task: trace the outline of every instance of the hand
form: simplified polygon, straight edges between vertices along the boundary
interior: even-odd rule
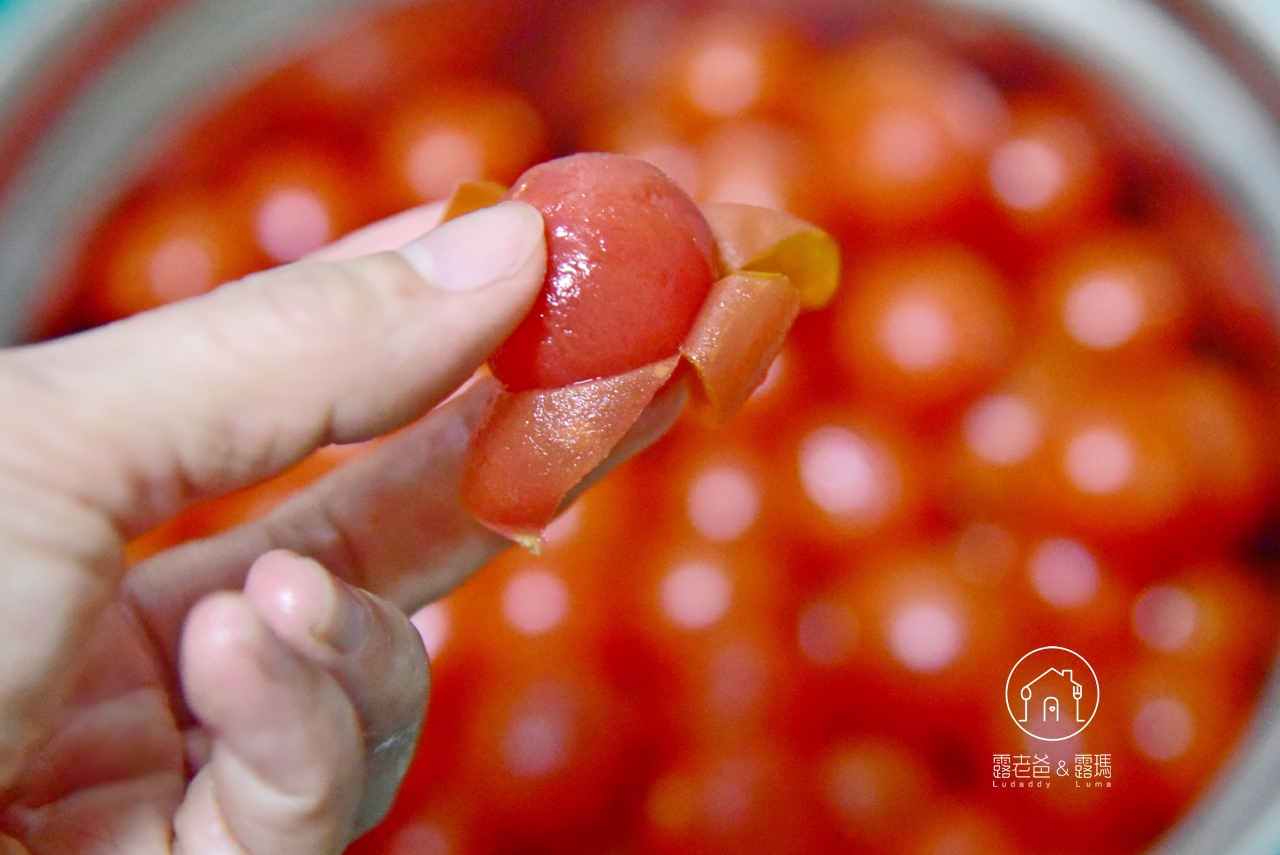
[[[0,755],[0,853],[172,852],[249,855],[335,853],[385,814],[415,745],[427,693],[428,670],[420,639],[405,613],[454,587],[506,544],[457,508],[460,454],[495,385],[482,381],[435,407],[467,379],[528,310],[546,266],[541,219],[526,205],[507,203],[448,223],[396,252],[385,252],[439,220],[439,208],[416,211],[366,230],[309,261],[245,279],[207,295],[64,340],[0,353]],[[264,479],[327,443],[361,441],[401,427],[396,434],[261,519],[210,539],[180,546],[126,570],[122,545],[191,504]],[[618,453],[629,454],[670,426],[683,401],[678,389],[657,402]]]

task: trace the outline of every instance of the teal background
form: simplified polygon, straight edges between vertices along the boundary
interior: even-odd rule
[[[18,7],[30,2],[39,2],[39,0],[0,0],[0,26],[4,25],[11,14]]]

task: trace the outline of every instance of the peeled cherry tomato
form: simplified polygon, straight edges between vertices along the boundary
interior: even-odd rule
[[[836,354],[865,389],[883,400],[896,401],[911,410],[927,410],[954,404],[990,385],[1007,361],[1012,346],[1012,312],[998,272],[978,256],[957,245],[930,245],[877,258],[852,271],[848,298],[837,317]]]
[[[742,744],[692,749],[661,770],[642,799],[643,811],[637,831],[639,852],[696,855],[715,853],[755,855],[781,851],[826,851],[812,804],[805,800],[795,759],[763,733]]]
[[[814,777],[819,802],[845,838],[857,845],[873,847],[885,847],[900,837],[904,828],[910,826],[932,801],[936,784],[928,764],[904,743],[892,740],[865,737],[844,739],[824,750]]]
[[[231,212],[219,201],[196,190],[168,192],[159,189],[123,209],[118,220],[107,225],[99,239],[101,248],[95,264],[101,283],[92,295],[98,319],[105,320],[117,319],[181,299],[196,296],[216,286],[249,273],[256,259],[245,247],[233,224]]]
[[[792,103],[803,55],[785,22],[742,10],[726,10],[686,24],[669,50],[661,77],[657,83],[659,96],[671,102],[671,109],[687,124],[694,127],[750,116],[767,117],[785,113]]]
[[[834,191],[843,210],[857,221],[884,224],[919,222],[943,215],[978,195],[986,156],[1005,128],[1008,111],[999,93],[978,71],[927,44],[909,37],[890,35],[868,41],[832,62],[814,90],[813,120]]]
[[[401,794],[388,817],[370,832],[354,841],[346,851],[352,855],[425,855],[465,852],[469,855],[482,855],[495,851],[496,843],[491,825],[480,821],[476,805],[460,793],[434,794],[410,800],[405,798],[406,789],[402,789]]]
[[[235,190],[235,205],[243,218],[240,225],[269,264],[274,265],[295,261],[311,253],[366,222],[368,218],[361,206],[352,167],[339,153],[320,146],[277,147],[251,158],[243,165],[240,180]]]
[[[1025,98],[1012,103],[1010,131],[991,152],[987,165],[987,187],[994,201],[1019,232],[1039,238],[1062,239],[1062,234],[1090,225],[1102,216],[1114,193],[1115,177],[1102,140],[1084,117],[1066,106],[1043,98]]]
[[[1134,372],[1160,360],[1175,357],[1188,340],[1191,308],[1186,276],[1156,234],[1115,229],[1090,232],[1068,245],[1046,268],[1038,296],[1040,320],[1045,335],[1070,351],[1093,360],[1106,360],[1111,370]]]
[[[1248,701],[1235,692],[1223,690],[1222,681],[1211,666],[1207,669],[1161,666],[1144,657],[1126,664],[1116,695],[1126,730],[1125,759],[1133,764],[1132,777],[1147,791],[1144,795],[1152,801],[1163,799],[1170,808],[1187,798],[1210,776],[1243,724],[1241,715]]]
[[[1046,526],[1056,525],[1113,539],[1133,538],[1158,532],[1178,517],[1188,499],[1191,477],[1189,462],[1180,454],[1177,434],[1165,411],[1161,397],[1151,389],[1108,389],[1095,386],[1074,399],[1062,398],[1053,415],[1046,446],[1046,465],[1035,474],[1033,506]]]
[[[1043,376],[1036,370],[1024,370],[1008,379],[1004,384],[971,402],[964,411],[946,454],[944,473],[949,498],[958,512],[980,518],[995,517],[1012,520],[1022,513],[1038,472],[1050,465],[1046,440],[1055,411],[1057,399],[1051,388],[1055,378]]]
[[[1274,456],[1265,439],[1266,408],[1256,391],[1224,369],[1207,361],[1190,360],[1169,375],[1165,389],[1166,412],[1179,436],[1179,452],[1188,462],[1192,484],[1185,515],[1188,537],[1199,534],[1215,543],[1231,543],[1258,525],[1276,483],[1272,460]]]
[[[520,94],[491,83],[475,81],[446,81],[396,107],[385,118],[380,133],[382,170],[394,197],[403,207],[446,198],[460,181],[493,181],[506,185],[546,154],[547,132],[540,116]]]
[[[864,629],[850,662],[859,671],[889,687],[901,698],[930,699],[930,707],[966,710],[975,702],[971,689],[990,666],[991,660],[1007,653],[1011,634],[1008,623],[984,619],[984,603],[1001,602],[956,578],[953,555],[940,543],[923,542],[906,549],[884,549],[860,563],[860,573],[846,581],[843,594],[860,616]],[[898,724],[909,729],[909,720]],[[922,715],[924,708],[912,704]]]
[[[1148,585],[1134,597],[1130,614],[1132,631],[1149,653],[1166,668],[1175,671],[1185,667],[1210,668],[1221,677],[1220,690],[1227,695],[1233,687],[1249,686],[1267,668],[1269,647],[1267,637],[1276,617],[1274,601],[1260,581],[1252,577],[1253,569],[1228,560],[1198,561]]]
[[[782,451],[789,458],[789,470],[783,484],[799,526],[805,535],[828,547],[846,550],[902,536],[921,521],[927,500],[924,479],[928,458],[918,439],[889,423],[871,418],[855,409],[845,407],[819,411],[812,417],[801,420],[786,433],[787,443]]]
[[[1226,355],[1229,361],[1255,371],[1264,366],[1274,366],[1275,353],[1280,346],[1280,318],[1270,290],[1267,262],[1258,238],[1235,220],[1222,200],[1210,198],[1209,193],[1180,181],[1171,183],[1157,199],[1160,229],[1168,236],[1168,244],[1196,287],[1197,310],[1205,313],[1200,334],[1211,338],[1216,349]]]
[[[1059,530],[1033,530],[1026,535],[1024,557],[1016,573],[1003,588],[1011,594],[1009,603],[1021,603],[1016,621],[1021,646],[1028,650],[1047,645],[1063,645],[1075,650],[1100,650],[1115,649],[1123,644],[1125,615],[1133,596],[1132,580],[1125,577],[1135,569],[1123,553],[1103,549],[1095,541]]]
[[[464,734],[463,756],[467,759],[458,783],[493,808],[486,821],[500,823],[508,835],[518,841],[548,836],[561,840],[601,822],[622,790],[634,749],[628,710],[621,698],[585,669],[565,669],[561,661],[545,661],[513,674],[498,672],[480,691]]]
[[[1037,851],[1036,847],[1024,847],[1020,839],[1009,831],[996,813],[982,810],[974,805],[941,802],[931,805],[928,815],[918,828],[911,829],[906,836],[909,842],[903,850],[905,855],[936,855],[941,852],[950,855],[1022,855]]]
[[[507,181],[550,150],[611,149],[653,163],[694,200],[763,201],[840,229],[838,245],[814,226],[741,205],[703,206],[714,249],[695,226],[679,239],[635,215],[634,194],[612,198],[607,239],[626,237],[617,303],[582,308],[591,327],[583,354],[564,346],[580,329],[541,302],[541,330],[505,357],[509,388],[478,435],[476,458],[499,461],[480,487],[477,518],[542,545],[541,556],[511,549],[456,592],[414,616],[433,666],[433,700],[417,753],[388,821],[352,846],[365,854],[881,852],[891,855],[1125,854],[1150,849],[1221,764],[1271,665],[1278,600],[1256,558],[1274,552],[1277,489],[1272,442],[1280,348],[1264,253],[1213,190],[1089,82],[983,25],[949,36],[888,4],[868,17],[828,8],[795,29],[784,11],[692,11],[689,4],[616,0],[559,5],[506,0],[440,0],[338,28],[214,111],[155,165],[78,262],[87,297],[75,325],[156,304],[145,259],[161,238],[134,226],[181,195],[193,243],[243,224],[226,242],[234,277],[300,251],[254,252],[252,175],[264,161],[339,162],[306,172],[364,219],[450,193],[461,178]],[[1097,668],[1103,705],[1085,732],[1042,745],[1018,729],[1000,701],[1000,684],[1020,655],[1049,643],[1077,649]],[[705,412],[743,411],[716,432],[690,418],[553,518],[570,486],[602,457],[670,377],[692,382]],[[127,547],[131,559],[261,514],[328,465],[327,451],[268,483],[197,508]],[[676,287],[646,302],[632,285],[644,249],[663,263],[709,271],[698,298]],[[993,754],[1048,757],[1052,790],[991,788]],[[1113,789],[1073,787],[1077,755],[1111,755]],[[782,340],[795,303],[815,309],[832,297],[841,255],[854,269],[832,312],[802,315]],[[455,194],[449,215],[498,199]],[[882,17],[914,28],[870,31]]]
[[[555,388],[582,380],[619,374],[674,355],[679,349],[716,276],[714,243],[709,227],[691,200],[654,167],[633,158],[604,154],[583,154],[531,168],[513,187],[508,198],[531,204],[543,213],[548,239],[547,279],[532,310],[489,361],[495,375],[512,390]]]

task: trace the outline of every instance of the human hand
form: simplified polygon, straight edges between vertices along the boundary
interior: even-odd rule
[[[396,253],[362,254],[398,245],[439,217],[439,209],[416,212],[347,240],[311,261],[252,277],[207,295],[75,337],[0,353],[0,553],[6,561],[0,577],[0,853],[158,852],[217,853],[335,853],[385,814],[414,747],[427,693],[428,670],[421,641],[405,613],[453,587],[505,545],[456,506],[461,451],[495,386],[482,380],[432,411],[472,373],[528,310],[546,265],[541,220],[531,207],[508,203],[451,222]],[[180,546],[126,570],[123,543],[196,502],[266,478],[326,443],[360,441],[408,426],[265,517],[217,537]],[[629,454],[669,426],[682,402],[678,389],[656,404],[619,453]]]

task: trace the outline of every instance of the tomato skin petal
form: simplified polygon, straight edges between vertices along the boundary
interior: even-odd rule
[[[459,183],[447,201],[445,211],[442,217],[442,223],[496,204],[501,200],[506,188],[502,185],[491,181],[467,182]]]
[[[799,293],[801,306],[806,309],[822,308],[833,297],[840,279],[840,252],[838,244],[823,230],[787,212],[740,203],[710,203],[701,208],[715,237],[722,262],[727,270],[787,275]]]
[[[676,354],[717,275],[715,238],[698,208],[678,186],[650,164],[623,155],[586,153],[544,163],[525,172],[505,197],[531,204],[542,213],[546,228],[548,259],[544,285],[530,312],[489,361],[494,375],[513,391],[559,387],[584,380],[620,374]]]
[[[680,357],[674,356],[628,372],[548,390],[503,391],[495,398],[469,445],[461,486],[462,505],[480,522],[500,534],[532,547],[544,527],[553,519],[566,495],[603,461],[633,425],[661,387],[670,379]]]
[[[785,275],[741,272],[729,275],[716,282],[682,349],[682,354],[693,367],[700,380],[696,397],[709,421],[716,424],[723,423],[741,406],[764,378],[770,365],[781,349],[785,338],[800,310],[801,300],[798,290]]]

